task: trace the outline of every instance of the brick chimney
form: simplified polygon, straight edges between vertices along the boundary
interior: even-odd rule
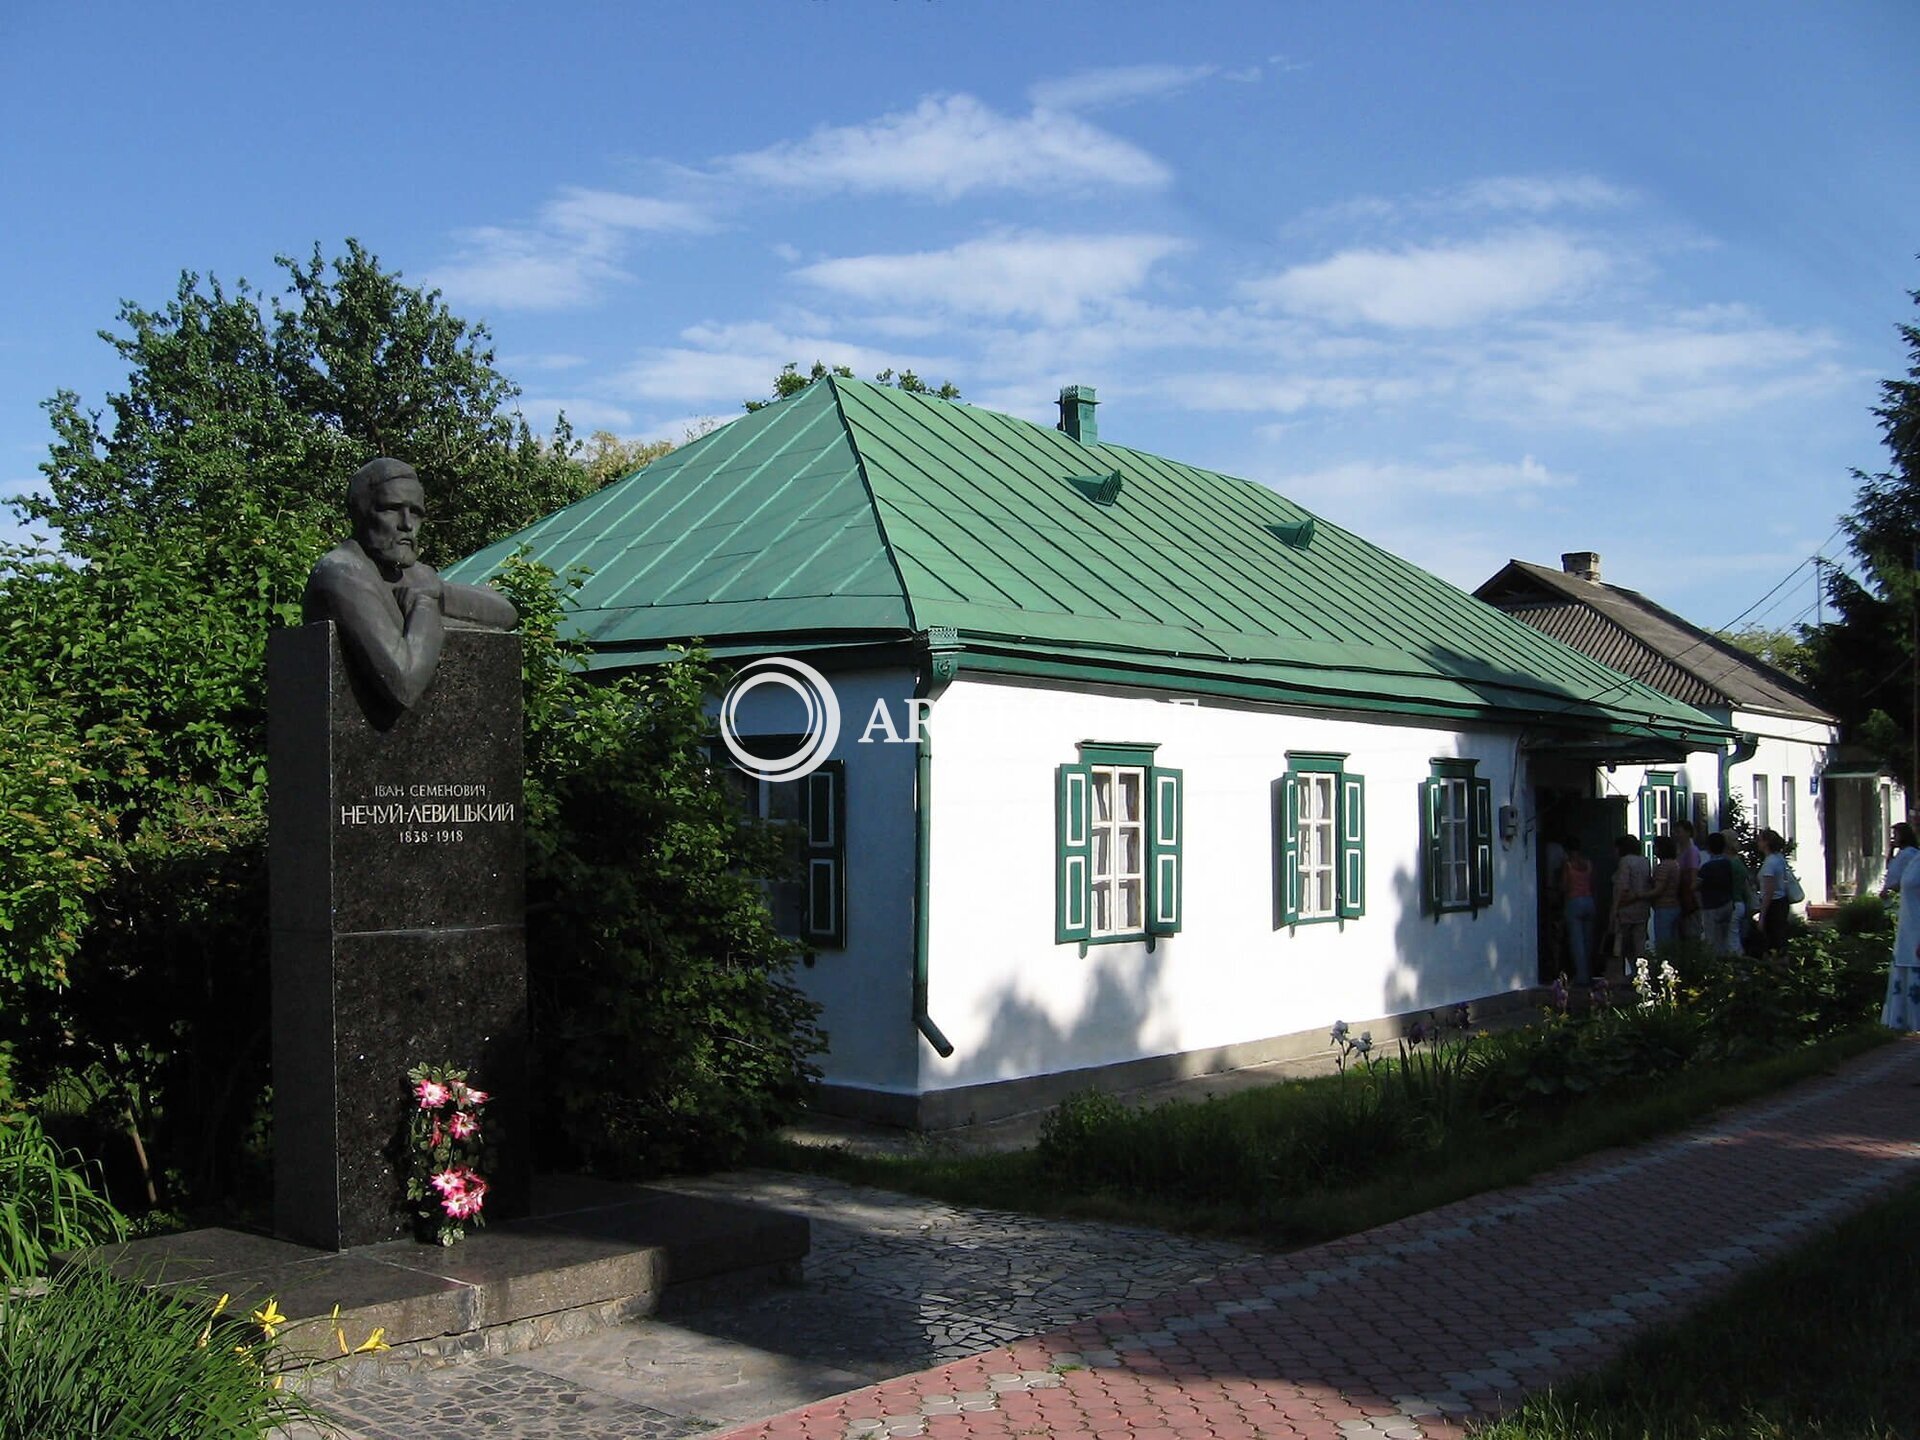
[[[1593,583],[1601,583],[1601,556],[1598,552],[1583,551],[1579,552],[1564,552],[1561,558],[1564,573]]]
[[[1097,403],[1093,386],[1070,385],[1062,388],[1059,395],[1060,417],[1057,428],[1080,443],[1090,445],[1098,443],[1098,434],[1095,410]]]

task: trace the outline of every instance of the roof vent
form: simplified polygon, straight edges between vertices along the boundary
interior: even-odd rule
[[[1601,583],[1601,557],[1598,552],[1582,552],[1564,552],[1561,557],[1563,573],[1594,583]]]
[[[1121,492],[1123,483],[1121,475],[1116,471],[1109,474],[1071,477],[1067,481],[1094,503],[1110,507],[1115,503]]]
[[[1059,395],[1060,418],[1057,428],[1078,442],[1088,445],[1099,443],[1095,409],[1097,402],[1093,386],[1070,385],[1062,388]]]
[[[1275,523],[1267,526],[1268,531],[1283,543],[1294,549],[1305,549],[1311,544],[1316,524],[1311,516],[1301,521],[1290,523]]]

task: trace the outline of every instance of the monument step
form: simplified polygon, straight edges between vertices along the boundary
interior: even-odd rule
[[[806,1218],[754,1205],[584,1177],[547,1177],[535,1181],[533,1217],[481,1229],[451,1248],[399,1240],[335,1252],[225,1228],[200,1229],[73,1253],[66,1263],[105,1264],[117,1275],[166,1290],[193,1292],[210,1304],[227,1293],[230,1311],[245,1315],[272,1300],[289,1322],[281,1337],[291,1358],[335,1361],[380,1328],[391,1351],[352,1357],[351,1369],[439,1366],[482,1355],[508,1354],[646,1315],[689,1288],[704,1292],[715,1284],[797,1283],[810,1240]]]

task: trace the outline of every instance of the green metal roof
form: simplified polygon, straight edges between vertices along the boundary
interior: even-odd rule
[[[578,593],[577,627],[606,667],[648,662],[672,642],[700,638],[735,649],[904,640],[938,626],[957,631],[963,667],[1023,674],[1069,674],[1321,706],[1526,722],[1720,742],[1727,733],[1708,716],[1611,670],[1258,485],[1113,444],[1084,445],[1058,430],[959,403],[835,376],[728,424],[447,570],[450,579],[481,581],[521,545],[556,572],[582,565],[593,572]]]

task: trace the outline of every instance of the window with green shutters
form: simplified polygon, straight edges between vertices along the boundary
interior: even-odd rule
[[[843,949],[847,944],[845,904],[846,847],[844,825],[845,795],[845,762],[828,760],[813,772],[791,784],[804,787],[797,829],[804,871],[805,897],[802,937],[812,945]]]
[[[1477,762],[1466,760],[1435,760],[1429,778],[1421,784],[1421,825],[1425,862],[1424,887],[1427,912],[1436,915],[1458,911],[1476,912],[1491,905],[1493,897],[1493,819],[1490,781],[1475,774]]]
[[[1276,818],[1281,922],[1288,926],[1360,917],[1365,911],[1365,812],[1363,776],[1346,772],[1343,756],[1289,753],[1289,768],[1279,787],[1279,813]]]
[[[1181,929],[1183,815],[1181,771],[1153,764],[1155,746],[1087,743],[1080,745],[1078,763],[1059,765],[1056,774],[1056,941],[1087,944],[1139,939],[1174,933]]]
[[[1641,840],[1644,852],[1651,860],[1654,840],[1657,836],[1673,834],[1674,821],[1688,817],[1691,803],[1683,773],[1663,771],[1648,771],[1637,798]]]
[[[773,825],[785,836],[792,859],[790,870],[767,885],[767,903],[777,931],[815,949],[842,949],[847,945],[845,798],[846,784],[844,761],[825,761],[812,773],[790,781],[770,782],[740,769],[725,750],[714,744],[714,758],[744,812]],[[773,738],[769,748],[796,749],[802,737]]]

